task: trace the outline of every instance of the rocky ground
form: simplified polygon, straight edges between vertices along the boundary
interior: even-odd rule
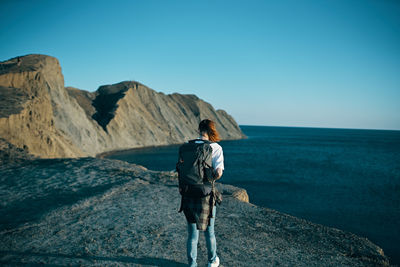
[[[136,165],[114,160],[90,158],[72,159],[37,159],[29,158],[15,160],[18,154],[21,159],[22,151],[16,150],[6,157],[0,153],[0,194],[1,202],[0,219],[0,264],[7,266],[34,264],[101,266],[108,265],[131,266],[186,266],[185,250],[186,228],[184,215],[178,212],[180,198],[177,189],[177,175],[172,172],[155,172]],[[218,184],[224,196],[224,201],[217,211],[216,229],[218,252],[223,266],[388,266],[388,261],[381,249],[366,239],[346,232],[316,224],[248,203],[246,191],[229,185]],[[206,266],[205,238],[201,236],[199,244],[199,266]]]

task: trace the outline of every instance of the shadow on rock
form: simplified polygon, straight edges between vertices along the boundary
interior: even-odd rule
[[[10,256],[14,259],[6,260],[1,260],[0,264],[35,264],[41,262],[40,257],[44,257],[65,258],[78,260],[95,261],[105,261],[112,262],[112,264],[123,263],[130,263],[153,266],[175,266],[180,267],[187,266],[186,264],[167,259],[149,257],[137,258],[130,257],[126,256],[122,256],[110,257],[90,255],[70,255],[66,254],[46,253],[27,252],[9,251],[0,251],[0,255],[4,258],[4,256]],[[28,263],[26,260],[22,260],[21,257],[39,257],[36,261],[32,261]],[[12,257],[16,255],[16,258]]]

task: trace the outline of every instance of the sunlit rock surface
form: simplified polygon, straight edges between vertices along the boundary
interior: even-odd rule
[[[171,94],[167,95],[155,91],[137,82],[132,81],[122,82],[117,84],[101,86],[96,92],[90,92],[69,87],[64,88],[64,80],[58,60],[53,57],[42,55],[28,55],[21,57],[17,57],[0,63],[0,137],[6,140],[19,148],[23,148],[31,154],[44,158],[56,158],[94,156],[100,153],[121,149],[126,149],[138,147],[181,143],[189,139],[197,137],[197,125],[203,119],[208,118],[214,120],[223,139],[234,139],[245,138],[234,119],[224,111],[214,109],[211,105],[192,95]]]

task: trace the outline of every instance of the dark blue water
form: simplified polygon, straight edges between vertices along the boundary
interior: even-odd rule
[[[252,203],[274,209],[318,223],[349,231],[369,239],[383,248],[393,264],[400,264],[400,131],[280,127],[240,126],[249,139],[219,142],[224,149],[225,169],[222,182],[245,188],[248,192]],[[173,170],[177,159],[178,146],[139,149],[117,153],[109,157],[139,164],[155,170]]]

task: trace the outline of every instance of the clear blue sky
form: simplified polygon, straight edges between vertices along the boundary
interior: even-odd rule
[[[94,92],[100,85],[115,83],[126,80],[135,80],[164,93],[192,93],[233,115],[239,124],[388,129],[400,129],[400,1],[379,0],[373,1],[366,0],[264,1],[225,1],[221,0],[207,1],[154,1],[150,0],[132,1],[6,1],[0,2],[0,60],[31,53],[41,53],[57,57],[61,63],[66,85]]]

